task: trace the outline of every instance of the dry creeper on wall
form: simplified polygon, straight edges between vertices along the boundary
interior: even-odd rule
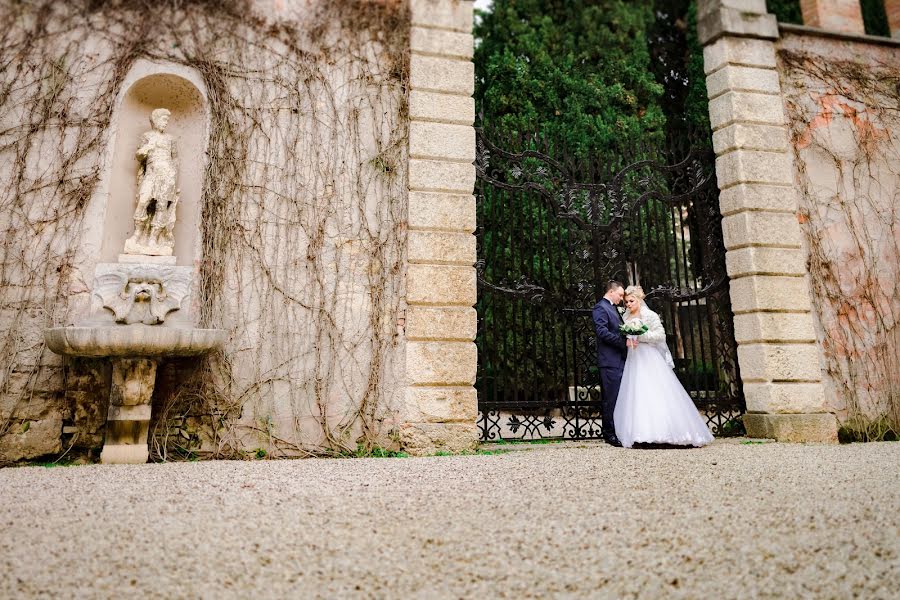
[[[801,216],[808,245],[810,278],[831,394],[831,403],[855,436],[870,439],[900,434],[900,214],[900,157],[896,137],[900,129],[900,68],[875,59],[871,65],[852,60],[838,60],[791,50],[782,50],[779,54],[795,159],[801,192]]]
[[[206,360],[200,368],[177,362],[161,370],[155,409],[158,456],[172,458],[174,423],[202,432],[202,454],[236,456],[246,448],[267,447],[270,454],[347,451],[384,442],[393,416],[398,351],[395,324],[401,309],[406,198],[408,8],[403,1],[323,0],[298,7],[245,0],[104,1],[0,0],[0,331],[0,459],[10,434],[29,418],[76,431],[64,440],[84,449],[100,444],[102,416],[103,367],[87,371],[79,361],[64,364],[43,347],[41,329],[79,319],[88,301],[95,256],[84,244],[85,214],[101,175],[117,93],[131,65],[139,58],[176,63],[197,70],[206,85],[211,118],[208,163],[202,198],[202,262],[196,291],[201,301],[201,326],[222,327],[231,333],[224,353]]]

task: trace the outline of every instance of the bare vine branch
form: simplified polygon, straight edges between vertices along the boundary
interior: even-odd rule
[[[53,374],[57,396],[68,386],[60,360],[45,351],[40,333],[46,326],[72,323],[87,294],[85,271],[98,259],[82,250],[86,211],[103,169],[102,158],[115,108],[114,101],[133,62],[140,58],[169,61],[197,70],[206,85],[211,119],[208,159],[202,194],[202,262],[200,270],[201,325],[227,328],[231,337],[223,354],[209,358],[155,402],[156,456],[171,459],[172,423],[198,428],[201,446],[215,456],[238,456],[265,422],[272,422],[266,442],[275,452],[341,452],[382,442],[391,419],[397,322],[402,300],[406,176],[405,172],[409,15],[405,2],[344,0],[319,2],[297,19],[255,15],[252,3],[240,0],[82,0],[73,2],[0,0],[0,209],[0,395],[22,397],[0,419],[0,436],[21,420],[16,413],[44,372]],[[77,360],[65,369],[78,372]]]
[[[826,372],[834,389],[834,400],[849,426],[868,438],[877,438],[888,428],[900,434],[900,238],[900,169],[900,142],[890,133],[900,131],[900,70],[894,65],[877,63],[866,65],[854,60],[827,59],[784,49],[778,54],[788,81],[784,87],[792,131],[795,163],[801,188],[800,216],[807,238],[813,302],[819,319]]]

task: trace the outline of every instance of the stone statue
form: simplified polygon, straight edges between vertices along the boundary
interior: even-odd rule
[[[135,230],[131,237],[126,241],[124,250],[126,254],[137,254],[163,256],[172,256],[174,244],[173,232],[176,219],[176,209],[180,193],[176,186],[177,165],[175,142],[171,135],[164,133],[170,119],[170,110],[159,108],[152,111],[150,118],[152,129],[142,135],[140,146],[136,153],[138,166],[137,206],[133,217]]]

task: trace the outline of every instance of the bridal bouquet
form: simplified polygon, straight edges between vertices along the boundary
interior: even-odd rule
[[[634,321],[621,325],[619,329],[621,333],[627,336],[638,336],[643,334],[648,331],[649,327],[641,321]]]

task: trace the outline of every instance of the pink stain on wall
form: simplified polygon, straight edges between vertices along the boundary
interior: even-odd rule
[[[810,93],[818,108],[818,113],[799,134],[794,141],[797,149],[803,149],[809,146],[812,141],[813,133],[817,130],[830,125],[835,118],[842,117],[848,119],[855,129],[860,147],[872,147],[881,140],[889,139],[890,132],[873,121],[867,108],[864,104],[846,98],[836,92],[830,91],[824,94]]]
[[[807,239],[809,279],[826,386],[827,404],[843,419],[876,420],[886,416],[900,424],[900,404],[896,401],[900,383],[900,213],[900,116],[897,112],[900,89],[893,83],[900,74],[900,48],[827,37],[808,33],[787,33],[778,41],[779,71],[784,103],[789,122],[800,201],[798,217]]]

